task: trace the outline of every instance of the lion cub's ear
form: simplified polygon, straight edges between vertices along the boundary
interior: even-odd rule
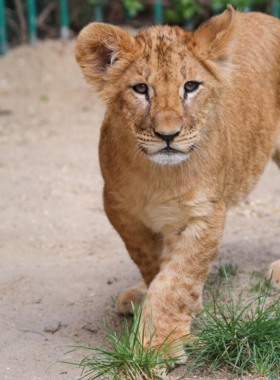
[[[227,60],[230,58],[231,48],[234,41],[234,35],[236,23],[236,12],[231,5],[228,5],[226,10],[220,15],[213,17],[206,22],[197,29],[193,34],[195,50],[200,57],[204,59],[209,59],[218,62],[222,62]]]
[[[82,29],[77,39],[76,54],[76,58],[82,69],[84,75],[87,81],[92,84],[101,92],[103,91],[107,81],[109,81],[108,75],[113,67],[117,69],[116,75],[121,72],[125,68],[132,57],[135,43],[133,37],[118,27],[109,24],[101,23],[92,23]],[[115,80],[112,77],[110,81]]]

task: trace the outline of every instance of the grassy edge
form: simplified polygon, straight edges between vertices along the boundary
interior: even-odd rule
[[[72,350],[85,350],[90,352],[90,355],[82,359],[80,363],[65,361],[63,363],[74,365],[82,368],[82,373],[80,379],[93,380],[99,379],[126,380],[160,380],[167,379],[166,375],[167,369],[172,367],[183,358],[181,355],[175,355],[181,350],[183,338],[174,340],[170,339],[173,333],[169,334],[161,344],[153,346],[153,342],[154,332],[150,328],[150,342],[148,347],[144,348],[144,327],[141,323],[142,307],[139,307],[137,311],[132,304],[134,312],[133,319],[131,326],[127,320],[121,333],[116,332],[105,323],[105,341],[104,346],[100,347],[82,346],[83,345],[71,346]],[[149,324],[152,326],[152,316]]]
[[[247,374],[266,376],[270,379],[279,379],[280,375],[280,298],[278,297],[271,299],[270,294],[272,289],[271,282],[264,288],[266,290],[243,304],[240,299],[237,303],[234,303],[231,293],[230,285],[228,288],[228,301],[223,303],[217,302],[216,294],[212,293],[212,303],[205,306],[203,311],[194,321],[195,332],[186,349],[189,360],[189,367],[186,374],[189,374],[199,368],[207,368],[211,374],[220,369],[227,369],[229,373],[239,376]]]
[[[265,376],[271,379],[278,379],[280,375],[280,307],[280,297],[271,300],[271,281],[259,289],[261,293],[244,303],[239,300],[234,302],[231,292],[231,283],[226,268],[219,270],[219,278],[225,280],[218,283],[227,286],[228,300],[223,302],[217,301],[218,293],[212,292],[212,302],[204,307],[204,311],[194,319],[194,333],[188,339],[186,350],[188,357],[188,367],[181,379],[200,369],[212,374],[216,371],[222,369],[238,376],[249,374]],[[118,334],[106,325],[105,345],[101,347],[79,346],[72,346],[74,350],[87,350],[91,353],[79,363],[65,363],[77,365],[82,368],[82,379],[90,380],[101,379],[125,379],[129,380],[166,379],[167,369],[171,367],[182,358],[176,355],[176,349],[182,349],[182,339],[169,343],[169,335],[160,346],[153,346],[153,332],[150,336],[150,345],[144,350],[144,335],[140,333],[142,308],[136,311],[134,307],[134,315],[131,327],[127,319],[122,332]],[[150,322],[152,327],[152,315]]]

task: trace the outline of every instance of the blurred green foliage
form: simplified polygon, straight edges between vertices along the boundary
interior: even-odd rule
[[[266,0],[231,0],[230,2],[227,0],[211,0],[211,5],[214,11],[219,11],[225,8],[229,2],[234,8],[235,8],[243,11],[253,9],[255,6],[259,6],[267,4],[269,2]]]
[[[216,13],[226,8],[227,4],[230,3],[237,9],[243,11],[247,11],[262,7],[265,8],[270,8],[273,1],[280,4],[280,0],[275,0],[271,1],[267,0],[210,0],[203,5],[195,0],[170,0],[165,7],[164,14],[165,22],[183,24],[187,22],[191,22],[196,16],[203,16],[205,6],[211,13]],[[121,0],[130,18],[136,17],[139,11],[142,11],[147,3],[147,0]],[[99,1],[97,0],[88,0],[91,1]]]
[[[197,27],[204,21],[213,15],[222,12],[230,2],[234,8],[243,11],[259,11],[268,13],[280,18],[280,0],[162,0],[162,4],[163,8],[160,8],[160,0],[156,3],[152,0],[68,0],[70,28],[75,34],[79,32],[82,27],[93,20],[97,20],[117,24],[129,21],[132,25],[137,27],[157,23],[156,17],[157,11],[161,13],[163,9],[163,22],[174,24],[178,24],[192,29]],[[14,46],[27,40],[26,9],[26,0],[5,0],[5,11],[7,22],[7,35],[9,44]],[[36,7],[38,20],[37,27],[37,32],[38,38],[55,38],[59,36],[59,13],[58,0],[36,0]]]
[[[143,0],[122,0],[124,6],[128,13],[129,17],[135,17],[138,13],[140,11],[144,9],[144,5],[142,1]]]
[[[121,0],[121,2],[123,5],[126,11],[128,16],[132,18],[136,17],[138,13],[144,9],[144,1],[142,0]],[[87,0],[88,4],[93,5],[104,5],[104,1],[102,0]]]
[[[170,0],[170,5],[166,8],[165,15],[165,22],[177,23],[181,24],[187,21],[191,21],[193,19],[197,16],[203,14],[203,9],[204,7],[194,0]],[[234,8],[243,11],[247,11],[252,10],[259,7],[263,7],[270,6],[271,1],[265,0],[209,0],[208,5],[210,12],[216,13],[221,11],[226,8],[229,3],[233,5]],[[273,0],[275,1],[280,3],[280,0]]]
[[[168,22],[176,23],[180,23],[184,21],[190,20],[195,16],[200,13],[202,9],[200,5],[194,0],[173,0],[172,2],[172,6],[166,9],[165,14],[165,20]]]

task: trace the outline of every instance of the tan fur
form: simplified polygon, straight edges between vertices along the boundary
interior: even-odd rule
[[[275,18],[259,13],[237,13],[230,5],[224,13],[211,19],[192,34],[177,27],[161,26],[142,31],[133,38],[118,27],[97,23],[90,24],[78,35],[77,58],[87,80],[95,86],[107,104],[107,112],[102,126],[100,144],[100,161],[104,182],[104,206],[109,219],[122,238],[130,255],[138,266],[148,289],[143,311],[143,321],[149,321],[152,309],[155,334],[153,344],[160,343],[173,331],[172,338],[181,337],[189,333],[191,315],[200,308],[202,289],[210,267],[221,241],[227,208],[242,199],[253,188],[269,159],[273,158],[280,168],[280,22]],[[132,311],[127,305],[130,300],[138,302],[143,290],[143,286],[122,293],[118,302],[119,311]],[[178,133],[170,146],[181,153],[169,155],[157,153],[167,145],[159,135],[169,135]],[[202,83],[196,91],[184,97],[184,83],[195,80]],[[140,82],[149,86],[149,97],[137,93],[131,88]],[[280,263],[274,271],[279,278]],[[146,331],[147,343],[150,334]]]
[[[280,289],[280,260],[277,260],[270,264],[266,275],[268,280],[272,282],[273,287]]]

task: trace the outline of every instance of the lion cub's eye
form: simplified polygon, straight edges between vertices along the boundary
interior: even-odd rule
[[[192,81],[188,81],[190,82],[186,82],[184,86],[184,89],[186,93],[190,93],[198,89],[201,83],[200,82]]]
[[[148,86],[146,84],[140,83],[138,84],[133,86],[132,89],[136,92],[140,94],[147,95],[148,93]]]

